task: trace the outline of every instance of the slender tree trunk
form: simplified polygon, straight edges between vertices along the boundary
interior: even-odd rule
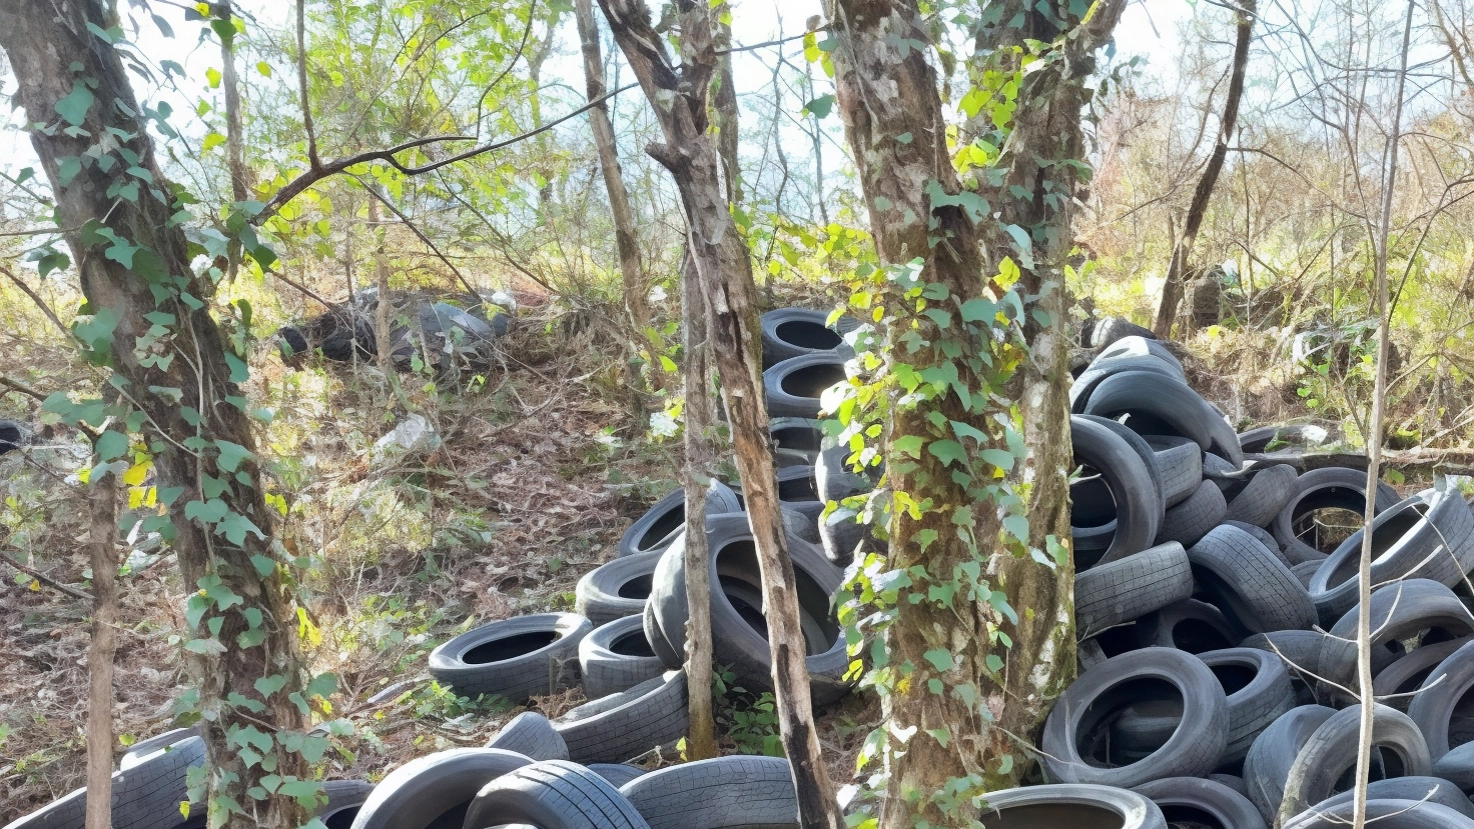
[[[533,129],[540,129],[543,125],[540,84],[541,70],[552,49],[556,34],[557,18],[556,14],[548,20],[544,37],[527,58],[528,76],[532,86],[528,101]],[[553,171],[550,159],[552,149],[547,134],[540,134],[535,138],[540,162],[536,168],[543,179],[538,191],[537,215],[540,222],[546,222],[552,202],[553,186]]]
[[[248,813],[232,814],[227,827],[299,826],[306,814],[294,798],[280,795],[252,796],[269,774],[306,778],[307,766],[300,754],[287,751],[282,741],[303,730],[304,716],[288,697],[301,691],[301,663],[296,640],[295,609],[271,540],[272,516],[265,504],[252,433],[244,407],[226,401],[239,396],[219,328],[211,315],[210,285],[192,275],[185,234],[172,217],[185,207],[172,197],[116,49],[92,31],[105,31],[118,21],[104,0],[15,0],[0,5],[0,41],[18,81],[17,99],[33,125],[32,144],[54,189],[58,224],[65,232],[96,326],[113,329],[94,341],[94,351],[111,363],[124,403],[141,413],[170,520],[183,581],[192,588],[187,659],[204,719],[210,794],[230,796]],[[143,183],[135,201],[106,194],[130,165],[132,179]],[[122,135],[105,168],[95,160],[95,136]],[[138,347],[155,324],[167,330],[154,349]]]
[[[649,289],[640,254],[639,235],[633,209],[619,163],[615,135],[605,103],[589,110],[590,123],[610,204],[625,294],[625,304],[635,328],[641,331],[650,325]],[[591,0],[574,0],[575,15],[581,43],[588,100],[596,100],[607,92],[597,24]]]
[[[1380,481],[1385,398],[1387,386],[1387,363],[1390,351],[1389,289],[1387,277],[1388,250],[1393,200],[1396,187],[1405,83],[1408,67],[1410,43],[1416,0],[1409,0],[1402,42],[1392,127],[1385,155],[1383,189],[1378,231],[1374,240],[1375,252],[1374,276],[1379,324],[1377,358],[1371,409],[1366,437],[1367,458],[1367,493],[1372,493]],[[1359,561],[1359,616],[1357,630],[1358,674],[1361,708],[1358,756],[1354,780],[1353,828],[1362,829],[1367,825],[1367,788],[1372,762],[1374,718],[1374,684],[1370,618],[1372,583],[1371,568],[1373,557],[1372,528],[1375,511],[1374,498],[1369,498],[1364,513],[1364,529]]]
[[[945,309],[977,299],[994,301],[1004,289],[988,279],[1008,256],[1019,266],[1020,292],[1030,305],[1020,321],[1029,347],[996,403],[968,406],[951,393],[921,405],[893,407],[885,446],[890,487],[930,509],[893,512],[889,522],[891,569],[913,574],[886,635],[890,664],[914,666],[905,684],[882,697],[888,737],[888,780],[879,820],[883,829],[911,829],[918,819],[949,826],[963,819],[946,802],[962,792],[1014,786],[1033,761],[1029,740],[1074,672],[1073,570],[1062,540],[1068,538],[1068,474],[1071,468],[1067,396],[1069,336],[1062,271],[1069,248],[1074,167],[1042,161],[1083,157],[1080,121],[1094,50],[1108,39],[1125,3],[1107,0],[1064,49],[1064,59],[1020,77],[1018,105],[1003,156],[972,190],[989,206],[970,215],[948,149],[937,76],[919,43],[927,42],[916,0],[838,0],[832,21],[837,95],[881,260],[896,267],[921,258],[920,283],[946,287]],[[934,437],[935,422],[952,423],[958,437],[976,432],[989,436],[978,448],[1004,448],[1000,414],[1021,434],[1028,453],[1006,473],[1022,505],[973,510],[977,494],[935,454],[898,449],[897,438]],[[887,338],[891,344],[921,333],[919,350],[889,349],[887,365],[960,373],[960,387],[987,390],[992,379],[970,375],[990,345],[965,340],[918,312],[894,282],[882,302],[891,313]],[[1029,2],[1002,2],[997,19],[1020,22],[983,33],[978,52],[1003,56],[998,72],[1019,71],[1013,46],[1026,38],[1051,43],[1061,36]],[[964,534],[989,553],[983,583],[1004,595],[1012,611],[980,599],[950,604],[931,599],[928,592],[978,564]],[[1002,517],[1010,512],[1028,516],[1027,542],[1011,541]],[[1021,251],[1015,233],[1022,228],[1033,242]],[[948,338],[964,353],[947,350]]]
[[[381,223],[382,216],[378,199],[371,197],[368,202],[368,215],[375,242],[374,256],[376,305],[374,323],[377,363],[385,374],[387,382],[394,383],[396,379],[392,359],[389,284],[390,271],[385,249],[387,232]]]
[[[687,220],[687,243],[708,309],[708,342],[716,361],[763,582],[763,596],[772,654],[774,687],[783,746],[792,766],[804,829],[841,829],[844,824],[823,760],[814,723],[793,567],[781,522],[762,383],[754,283],[749,253],[737,232],[721,183],[721,163],[708,130],[707,92],[716,67],[710,3],[684,0],[676,5],[681,17],[681,68],[677,71],[649,20],[647,7],[637,0],[600,0],[611,29],[660,121],[665,142],[648,147],[652,156],[670,171],[680,192]]]
[[[249,175],[244,159],[244,141],[241,108],[240,86],[235,64],[235,51],[234,36],[221,37],[222,81],[226,118],[226,145],[231,186],[232,200],[238,203],[250,199]],[[233,282],[240,264],[241,248],[239,240],[232,239],[227,245],[227,257],[226,280]],[[233,7],[229,0],[215,4],[213,11],[215,16],[226,21],[233,21]]]
[[[1185,279],[1194,244],[1228,151],[1230,139],[1237,127],[1237,120],[1244,84],[1253,24],[1257,14],[1257,0],[1241,0],[1237,8],[1236,39],[1230,81],[1216,144],[1196,188],[1185,220],[1183,234],[1175,246],[1152,326],[1154,333],[1163,338],[1170,336],[1173,323],[1183,296]]]
[[[710,609],[710,554],[706,537],[706,498],[714,453],[711,436],[713,413],[706,308],[693,258],[684,256],[682,289],[685,365],[684,441],[686,456],[682,479],[685,492],[686,527],[685,552],[686,591],[689,610],[686,641],[686,663],[690,724],[686,756],[693,761],[717,756],[712,705],[713,667]]]
[[[89,545],[92,575],[93,617],[88,663],[89,675],[89,704],[87,728],[87,784],[86,829],[111,829],[113,742],[112,718],[114,661],[117,644],[118,599],[116,590],[117,476],[110,470],[89,481],[90,518]]]

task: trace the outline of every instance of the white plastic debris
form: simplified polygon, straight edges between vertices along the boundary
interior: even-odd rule
[[[376,458],[399,453],[429,453],[440,447],[441,441],[433,426],[421,414],[411,414],[402,422],[374,443],[372,454]]]

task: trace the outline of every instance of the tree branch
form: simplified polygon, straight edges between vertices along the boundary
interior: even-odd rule
[[[302,111],[304,131],[307,137],[309,168],[314,171],[322,168],[318,153],[308,94],[307,69],[307,54],[305,44],[305,0],[298,0],[297,7],[296,33],[297,37],[300,105]]]
[[[542,126],[502,141],[488,143],[438,161],[419,166],[404,165],[394,157],[397,153],[439,142],[475,140],[469,136],[435,136],[412,140],[387,149],[369,151],[313,167],[285,185],[252,221],[258,225],[277,213],[287,203],[319,181],[343,172],[356,165],[373,161],[383,161],[407,176],[416,176],[493,151],[498,150],[545,132],[636,86],[633,82],[614,90]]]
[[[64,584],[28,566],[24,565],[7,553],[0,552],[0,560],[12,567],[18,571],[30,576],[36,580],[72,597],[90,602],[95,599],[91,594]]]
[[[357,176],[352,177],[378,201],[382,204],[419,238],[454,274],[471,295],[479,302],[485,302],[480,294],[464,275],[415,224],[384,195]]]

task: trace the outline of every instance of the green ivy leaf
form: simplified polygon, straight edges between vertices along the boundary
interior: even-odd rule
[[[927,445],[927,451],[946,465],[950,465],[955,462],[960,466],[965,467],[967,458],[966,453],[961,444],[954,440],[936,440]]]
[[[79,126],[85,121],[87,114],[95,100],[95,96],[81,79],[74,81],[72,91],[56,102],[55,108],[65,121],[74,126]]]
[[[923,657],[939,672],[944,672],[953,668],[955,664],[954,658],[950,651],[943,649],[935,649],[924,652]]]
[[[214,442],[219,450],[218,465],[226,471],[233,472],[238,468],[241,461],[252,456],[252,453],[243,446],[226,440],[218,440]]]
[[[829,115],[835,102],[835,96],[832,94],[826,94],[810,101],[804,105],[804,110],[820,119],[825,118]]]

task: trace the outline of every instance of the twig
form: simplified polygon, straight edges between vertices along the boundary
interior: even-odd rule
[[[0,560],[26,575],[30,576],[36,580],[72,597],[91,602],[94,598],[90,593],[65,585],[38,571],[21,563],[7,553],[0,552]]]
[[[16,392],[24,394],[44,403],[46,396],[39,391],[28,385],[22,382],[0,374],[0,386],[4,386]]]
[[[304,130],[307,138],[309,166],[310,170],[316,171],[322,167],[319,157],[309,102],[307,75],[307,54],[305,46],[305,0],[297,0],[297,10],[296,29],[298,52],[298,65],[300,100]]]
[[[374,187],[364,181],[361,177],[354,175],[353,178],[371,195],[391,212],[447,266],[472,296],[480,303],[484,301],[480,294],[464,275],[440,250],[429,237],[425,234],[402,212],[384,195]]]
[[[28,296],[37,306],[57,327],[63,334],[70,339],[72,335],[70,331],[60,320],[41,296],[6,266],[0,263],[0,271]]]
[[[489,152],[501,149],[547,131],[581,114],[611,98],[638,85],[632,83],[616,89],[542,126],[505,140],[482,145],[441,160],[418,166],[407,166],[394,157],[397,153],[439,142],[475,140],[468,136],[435,136],[413,140],[388,149],[369,151],[313,167],[285,185],[252,221],[259,224],[274,215],[287,203],[317,182],[357,165],[371,161],[383,161],[406,176],[420,175]]]

